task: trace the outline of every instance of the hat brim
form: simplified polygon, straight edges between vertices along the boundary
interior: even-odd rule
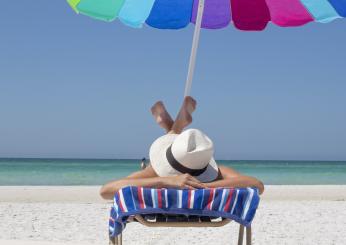
[[[171,146],[175,139],[179,135],[175,134],[167,134],[157,139],[152,145],[150,149],[150,159],[151,165],[158,176],[162,177],[178,175],[182,173],[174,169],[170,164],[167,159],[166,154],[167,149]],[[219,171],[216,161],[212,158],[209,163],[207,169],[202,174],[198,176],[193,176],[198,180],[205,183],[211,182],[217,179]]]

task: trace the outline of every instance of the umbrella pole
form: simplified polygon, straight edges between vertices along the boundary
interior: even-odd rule
[[[191,52],[190,58],[189,67],[185,88],[185,97],[190,95],[192,84],[195,67],[196,62],[196,58],[199,41],[201,28],[203,16],[205,1],[206,0],[199,0],[198,10],[196,22],[195,27]]]

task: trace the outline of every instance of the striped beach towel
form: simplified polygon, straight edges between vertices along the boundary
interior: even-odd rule
[[[192,190],[164,189],[156,189],[130,186],[122,189],[117,192],[114,197],[114,203],[112,207],[109,222],[109,232],[111,237],[121,234],[129,217],[140,214],[152,214],[195,215],[202,216],[219,217],[231,219],[245,226],[249,226],[254,218],[259,202],[259,194],[257,189],[253,188],[241,188],[237,189],[227,188],[203,189]]]

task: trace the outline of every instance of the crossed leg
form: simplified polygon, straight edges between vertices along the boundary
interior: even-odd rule
[[[167,111],[164,105],[161,101],[155,103],[153,107],[151,109],[152,114],[154,117],[156,121],[162,128],[166,130],[167,133],[178,134],[180,134],[183,130],[187,126],[192,123],[192,113],[195,111],[196,107],[196,102],[192,97],[188,96],[186,98],[185,96],[183,103],[175,121],[173,121],[171,117]]]
[[[155,119],[155,120],[160,126],[161,127],[166,130],[167,133],[171,131],[172,125],[173,127],[174,122],[169,114],[166,109],[162,101],[158,101],[152,106],[151,110],[152,114]]]

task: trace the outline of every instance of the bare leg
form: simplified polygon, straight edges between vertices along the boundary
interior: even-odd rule
[[[151,109],[152,114],[154,117],[156,121],[161,127],[165,129],[167,133],[170,132],[174,122],[173,121],[171,117],[167,111],[164,105],[160,100],[158,103],[157,101]]]
[[[183,104],[177,117],[172,127],[172,129],[170,133],[180,134],[183,130],[186,127],[190,124],[192,123],[192,113],[195,111],[196,107],[196,102],[192,97],[188,96],[186,97],[185,98]]]

